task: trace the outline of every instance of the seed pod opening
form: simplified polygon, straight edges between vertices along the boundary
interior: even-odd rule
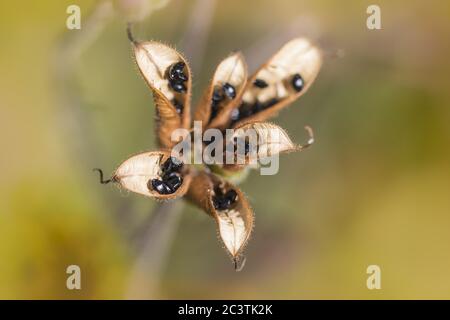
[[[244,89],[247,79],[247,66],[241,53],[235,53],[224,59],[218,66],[213,78],[196,109],[194,119],[201,121],[203,128],[212,127],[223,129],[233,109],[238,105]]]
[[[288,105],[305,93],[307,91],[319,72],[322,62],[322,55],[319,49],[313,45],[310,41],[304,38],[297,38],[287,43],[266,63],[250,78],[247,84],[242,98],[242,102],[238,107],[237,116],[229,120],[231,126],[237,127],[246,122],[263,121],[276,115],[280,110]]]
[[[123,162],[116,171],[113,177],[115,181],[119,182],[122,187],[133,192],[163,200],[166,199],[172,199],[183,195],[187,192],[191,179],[188,168],[184,166],[181,160],[170,156],[169,152],[156,151],[138,154],[132,157]]]
[[[218,232],[221,240],[231,257],[235,258],[241,254],[250,236],[253,226],[254,219],[253,212],[244,194],[235,186],[213,174],[203,172],[199,172],[193,179],[196,188],[190,188],[188,198],[195,204],[206,211],[216,220]]]
[[[263,159],[279,154],[298,150],[302,147],[293,143],[286,131],[279,126],[268,122],[256,122],[244,124],[235,129],[234,133],[227,142],[227,145],[232,144],[233,148],[230,147],[226,149],[233,152],[234,164],[229,164],[225,163],[224,168],[226,170],[233,171],[240,170],[244,167],[250,164],[254,167],[257,167],[258,162]]]
[[[162,147],[170,148],[180,141],[171,141],[171,134],[173,130],[180,128],[189,128],[190,120],[191,74],[187,63],[180,53],[173,49],[167,46],[157,42],[149,41],[151,42],[134,42],[133,47],[136,61],[140,71],[149,86],[153,92],[156,108],[157,124],[157,133],[159,142]]]

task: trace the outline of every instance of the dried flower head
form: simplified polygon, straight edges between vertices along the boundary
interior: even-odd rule
[[[245,139],[245,132],[250,128],[258,138],[252,149],[245,140],[243,162],[196,166],[185,163],[182,157],[173,156],[170,150],[181,141],[190,139],[189,133],[175,141],[171,136],[174,131],[181,128],[192,130],[190,103],[191,99],[192,79],[188,63],[175,49],[158,42],[152,41],[138,42],[129,34],[138,68],[152,91],[156,110],[156,135],[160,150],[142,153],[129,158],[120,165],[109,181],[100,180],[105,183],[111,181],[119,184],[126,189],[159,200],[171,200],[183,196],[206,212],[215,219],[220,239],[237,266],[237,262],[250,236],[254,222],[254,215],[246,196],[231,182],[238,181],[250,166],[248,155],[252,150],[257,157],[271,156],[303,149],[313,143],[311,128],[306,127],[310,137],[306,145],[295,145],[284,130],[273,123],[265,122],[306,92],[318,74],[322,61],[321,51],[305,38],[294,39],[287,43],[252,75],[248,77],[246,63],[241,53],[233,53],[219,64],[195,111],[193,120],[200,121],[202,130],[216,128],[223,132],[227,129],[235,129],[231,137],[232,141]],[[233,149],[235,159],[240,155]],[[272,132],[276,133],[277,139],[273,138]]]

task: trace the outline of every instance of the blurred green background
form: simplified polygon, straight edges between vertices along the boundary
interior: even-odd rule
[[[369,31],[366,27],[366,9],[373,1],[247,1],[239,0],[215,1],[210,23],[199,1],[173,0],[135,25],[136,38],[160,40],[183,50],[191,40],[205,38],[203,55],[200,45],[185,53],[194,61],[194,99],[198,97],[214,71],[216,64],[233,50],[243,50],[252,71],[289,38],[305,35],[317,41],[327,54],[324,66],[311,90],[275,120],[299,143],[305,140],[304,124],[314,127],[317,143],[308,151],[282,156],[279,174],[262,177],[255,171],[241,187],[250,199],[256,214],[256,227],[246,251],[247,263],[243,271],[237,274],[217,239],[213,220],[189,204],[185,206],[161,274],[147,274],[159,282],[154,298],[297,299],[316,298],[347,299],[450,298],[450,81],[450,4],[443,1],[377,1],[382,13],[382,30]],[[135,67],[125,32],[125,18],[116,7],[97,20],[101,30],[87,23],[99,6],[96,1],[1,1],[0,6],[0,122],[1,126],[0,241],[0,298],[115,299],[125,298],[136,255],[128,232],[144,224],[156,204],[151,200],[100,184],[92,168],[100,167],[110,173],[129,155],[155,148],[153,125],[154,110],[151,95]],[[66,266],[77,263],[82,269],[82,290],[66,290]],[[69,4],[78,4],[82,11],[82,30],[68,30],[65,26]],[[382,267],[381,290],[366,289],[366,268],[373,263]],[[72,56],[86,37],[87,41],[79,56]],[[194,23],[206,23],[196,30]]]

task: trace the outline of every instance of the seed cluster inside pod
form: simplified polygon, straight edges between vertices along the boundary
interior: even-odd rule
[[[156,130],[160,149],[135,155],[124,161],[109,180],[104,180],[101,173],[100,183],[116,182],[126,190],[159,200],[171,200],[181,197],[185,197],[208,213],[216,221],[220,238],[236,266],[253,229],[254,219],[253,211],[244,193],[234,183],[240,182],[252,167],[256,168],[260,164],[259,160],[284,152],[304,149],[313,143],[312,130],[308,130],[310,137],[306,145],[294,145],[285,131],[277,125],[265,121],[306,92],[319,71],[322,59],[319,49],[305,38],[297,38],[287,43],[249,78],[243,55],[236,51],[220,62],[208,87],[204,92],[194,115],[194,121],[201,121],[201,134],[208,133],[207,129],[215,129],[215,133],[222,132],[222,136],[211,134],[210,141],[205,141],[203,151],[210,151],[212,157],[223,156],[225,161],[211,164],[203,158],[202,165],[191,165],[187,159],[184,163],[171,155],[170,150],[182,145],[179,156],[183,156],[183,151],[196,151],[196,123],[191,121],[191,105],[192,77],[187,60],[173,48],[155,41],[137,42],[130,36],[139,70],[152,91],[156,110]],[[187,129],[176,142],[172,138],[176,129]],[[193,142],[194,148],[187,146],[184,142]],[[220,149],[215,150],[216,146],[225,147],[225,153]],[[231,135],[227,129],[233,129]],[[203,157],[209,154],[202,152]]]
[[[217,113],[218,113],[220,104],[227,101],[232,100],[236,97],[236,91],[235,87],[231,84],[226,82],[227,83],[221,84],[223,85],[218,85],[214,88],[213,93],[211,99],[211,111],[210,120],[211,120],[216,117]]]
[[[299,93],[304,88],[305,84],[303,78],[299,73],[295,73],[278,82],[272,82],[264,80],[260,78],[256,78],[252,87],[248,88],[244,94],[242,102],[234,111],[231,118],[233,124],[252,115],[268,109],[277,104],[292,94]]]
[[[231,114],[230,121],[232,126],[244,123],[240,120],[250,121],[257,120],[262,121],[277,113],[277,111],[292,102],[304,93],[316,77],[321,65],[322,59],[320,51],[308,40],[303,38],[299,38],[291,41],[284,46],[264,65],[251,77],[245,88],[241,103]]]
[[[177,93],[186,93],[187,89],[186,84],[185,84],[188,79],[188,75],[185,73],[185,69],[186,65],[184,62],[180,61],[173,64],[167,69],[166,76],[169,82],[169,86]],[[182,113],[184,107],[179,98],[178,100],[175,93],[175,96],[172,101],[172,102],[176,109],[178,113]]]
[[[161,168],[162,174],[160,179],[155,178],[148,181],[148,188],[156,191],[160,194],[171,194],[177,191],[177,189],[182,185],[183,179],[180,173],[184,163],[173,157],[169,157],[164,163]]]
[[[241,53],[236,52],[222,60],[216,69],[213,77],[208,87],[205,91],[200,102],[195,111],[194,119],[203,123],[204,128],[216,128],[222,130],[226,128],[230,113],[240,102],[245,86],[248,77],[246,64],[244,58]]]
[[[214,188],[214,194],[212,198],[214,206],[215,209],[220,211],[225,210],[232,208],[233,204],[235,204],[238,199],[238,195],[236,191],[232,189],[230,189],[226,191],[219,187]]]

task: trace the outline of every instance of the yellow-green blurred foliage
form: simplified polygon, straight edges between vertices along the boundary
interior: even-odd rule
[[[213,221],[195,208],[186,207],[161,280],[160,298],[450,298],[450,94],[449,85],[450,63],[450,5],[444,1],[377,1],[382,11],[382,31],[369,31],[366,27],[366,9],[373,1],[226,0],[218,1],[200,70],[195,73],[194,92],[197,98],[219,61],[232,50],[243,49],[253,70],[291,35],[307,35],[317,40],[329,54],[316,82],[308,93],[276,119],[299,144],[305,137],[303,126],[309,123],[316,131],[316,143],[310,150],[281,157],[280,173],[274,176],[261,176],[255,171],[242,186],[256,210],[256,227],[247,250],[247,265],[241,273],[235,273],[228,258],[217,241]],[[125,35],[125,22],[118,15],[109,21],[94,43],[84,51],[74,67],[70,85],[77,101],[74,114],[61,98],[61,84],[55,76],[55,51],[62,38],[73,32],[65,28],[67,6],[73,1],[1,1],[0,6],[0,146],[0,298],[123,298],[133,259],[131,246],[124,235],[126,230],[114,222],[115,211],[122,211],[122,218],[137,226],[151,212],[154,202],[133,194],[126,196],[113,187],[100,186],[92,168],[98,166],[110,172],[129,155],[155,147],[153,132],[154,112],[151,95],[133,63],[130,48]],[[155,39],[180,47],[194,1],[174,0],[135,27],[139,39]],[[65,267],[75,263],[82,268],[82,291],[67,291]],[[371,264],[380,265],[382,272],[382,291],[366,289],[366,267]],[[96,2],[84,0],[76,3],[82,7],[82,19],[86,19]],[[338,48],[346,52],[342,58],[331,57]]]

